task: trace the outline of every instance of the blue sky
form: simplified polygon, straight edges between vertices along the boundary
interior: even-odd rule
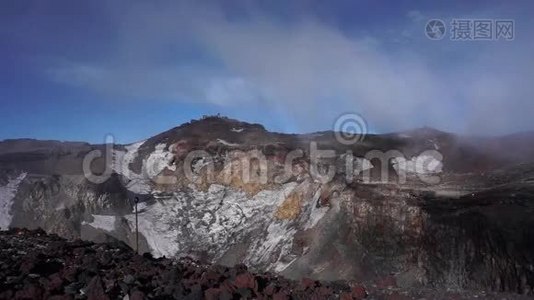
[[[533,79],[534,75],[533,1],[201,1],[18,1],[0,1],[0,139],[28,137],[34,138],[102,142],[105,134],[112,133],[121,144],[141,140],[201,115],[218,113],[247,121],[263,123],[270,130],[285,132],[307,132],[331,129],[337,116],[353,111],[363,116],[373,132],[385,132],[425,126],[462,133],[501,134],[534,129]],[[452,19],[514,19],[516,35],[514,41],[450,41],[449,34],[440,41],[429,40],[423,32],[427,21],[434,18],[443,19],[448,27]]]

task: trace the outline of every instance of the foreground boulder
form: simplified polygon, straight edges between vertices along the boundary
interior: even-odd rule
[[[446,293],[434,290],[403,291],[391,286],[382,289],[379,285],[366,286],[351,282],[324,282],[303,278],[299,281],[293,281],[268,273],[253,273],[244,265],[229,267],[203,264],[195,260],[187,259],[174,260],[165,258],[154,259],[150,254],[138,255],[123,243],[100,244],[78,240],[68,241],[55,235],[48,235],[42,230],[31,231],[20,229],[0,232],[0,299],[87,299],[91,300],[120,299],[299,299],[417,299],[424,297],[435,299],[470,299],[476,296],[484,297],[488,299],[522,299],[519,295],[488,294],[481,292]]]

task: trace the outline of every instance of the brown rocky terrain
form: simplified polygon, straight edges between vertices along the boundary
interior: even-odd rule
[[[235,265],[246,264],[252,274],[271,273],[298,281],[304,278],[325,282],[355,282],[364,286],[372,297],[390,293],[434,299],[446,291],[459,291],[458,297],[481,295],[478,291],[510,292],[516,295],[532,295],[534,284],[534,213],[534,137],[528,134],[499,137],[466,137],[427,128],[382,135],[369,135],[362,141],[352,145],[338,144],[332,131],[301,135],[273,133],[259,125],[218,117],[208,117],[182,125],[138,143],[112,146],[27,140],[11,140],[0,143],[0,194],[7,200],[2,203],[2,228],[40,228],[65,238],[89,240],[96,242],[122,242],[135,248],[134,198],[139,198],[140,250],[154,256],[171,258],[192,257],[206,266],[223,265],[230,269]],[[440,172],[431,175],[440,180],[433,183],[423,182],[421,174],[409,173],[404,182],[392,162],[369,159],[370,181],[363,180],[360,173],[347,171],[347,150],[358,157],[375,150],[384,151],[396,149],[409,159],[427,150],[439,151],[443,158]],[[98,175],[107,167],[112,171],[104,182],[91,182],[82,172],[82,160],[94,150],[105,151],[107,147],[112,153],[112,161],[99,157],[91,165]],[[323,173],[330,166],[336,166],[336,172],[330,181],[324,183],[311,175],[312,164],[310,145],[313,141],[319,149],[333,150],[336,156],[318,161],[318,167]],[[257,175],[266,168],[266,181],[247,181],[241,174],[243,158],[250,160],[250,174]],[[190,152],[202,150],[210,159],[195,158],[188,171],[184,166]],[[291,162],[289,176],[279,177],[287,171],[285,161],[294,150],[301,150],[303,155]],[[356,169],[365,165],[363,160],[354,160],[351,165]],[[383,169],[391,175],[386,181],[379,180]],[[264,154],[265,160],[254,159],[255,153]],[[349,172],[355,179],[348,181]]]
[[[486,299],[520,299],[527,298],[516,295],[479,292],[443,292],[430,289],[411,290],[399,289],[392,277],[387,277],[366,286],[355,282],[326,282],[304,278],[298,281],[288,280],[271,273],[252,273],[243,265],[228,267],[206,264],[190,259],[173,260],[164,258],[156,259],[149,254],[139,255],[122,243],[101,244],[78,240],[68,241],[55,235],[48,235],[42,230],[29,231],[22,229],[13,229],[9,231],[0,233],[0,299],[83,299],[94,300],[117,299],[312,299],[424,299],[472,299],[478,297]]]

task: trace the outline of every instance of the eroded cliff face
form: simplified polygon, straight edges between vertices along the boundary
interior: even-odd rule
[[[531,184],[523,182],[516,182],[484,191],[470,194],[463,197],[454,202],[448,201],[436,201],[424,204],[424,209],[429,213],[430,217],[426,230],[424,244],[435,255],[427,262],[433,265],[431,276],[437,284],[444,284],[454,286],[463,286],[490,287],[495,290],[504,290],[527,294],[533,287],[534,256],[532,250],[534,234],[533,228],[534,222],[532,217],[533,207],[532,199],[534,190]],[[449,241],[449,246],[445,243],[438,241]]]
[[[530,293],[534,284],[534,247],[532,203],[534,197],[531,165],[524,164],[518,169],[503,168],[501,159],[484,156],[473,163],[467,160],[464,165],[456,160],[472,148],[461,148],[450,135],[416,136],[372,136],[362,144],[349,148],[340,147],[329,133],[301,136],[268,133],[259,125],[215,118],[184,125],[139,143],[111,148],[111,161],[96,160],[92,165],[99,175],[107,167],[112,171],[108,180],[93,184],[82,172],[82,160],[92,150],[104,151],[106,147],[75,144],[75,148],[40,145],[30,155],[26,152],[16,155],[21,162],[9,161],[1,164],[0,193],[3,227],[41,228],[68,238],[80,237],[97,241],[121,240],[135,248],[135,221],[133,198],[139,197],[140,252],[150,251],[155,256],[191,256],[209,262],[231,265],[245,263],[255,270],[276,272],[292,278],[310,277],[325,280],[351,280],[375,282],[388,278],[390,284],[406,287],[436,286],[444,288],[471,288]],[[422,183],[412,166],[406,182],[400,183],[394,175],[385,182],[361,182],[361,173],[383,169],[376,162],[359,157],[348,162],[345,156],[349,150],[358,157],[373,149],[386,150],[394,147],[414,158],[428,146],[441,149],[444,157],[442,166],[433,163],[440,180],[437,184]],[[319,161],[316,171],[326,174],[329,166],[338,166],[328,182],[312,174],[309,145],[313,140],[324,150],[331,144],[336,156]],[[58,165],[50,170],[43,167],[51,155]],[[288,154],[300,148],[303,153],[287,163]],[[393,163],[387,170],[397,171],[402,165]],[[347,181],[347,170],[352,171],[352,181]],[[201,151],[198,156],[189,156],[194,151]]]

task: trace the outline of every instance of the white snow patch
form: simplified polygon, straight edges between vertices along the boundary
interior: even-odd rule
[[[317,224],[324,216],[329,209],[328,207],[321,207],[317,208],[315,204],[316,204],[319,198],[321,193],[321,189],[318,189],[315,194],[310,204],[311,204],[311,210],[309,218],[307,222],[304,227],[305,229],[309,229],[315,227]]]
[[[215,261],[223,255],[231,245],[240,242],[253,234],[255,238],[245,262],[249,262],[273,267],[280,266],[278,262],[281,257],[286,257],[290,252],[295,229],[289,227],[290,223],[273,220],[273,215],[277,208],[298,183],[289,183],[276,190],[262,190],[252,197],[248,196],[245,192],[221,185],[212,184],[206,192],[195,189],[194,185],[190,185],[188,190],[174,193],[173,198],[163,201],[158,201],[148,206],[139,212],[139,230],[146,240],[154,256],[158,257],[163,256],[171,257],[206,251],[212,254]],[[135,216],[131,214],[125,217],[134,229]],[[279,253],[273,262],[272,253]],[[257,235],[258,231],[264,231],[263,235]]]
[[[255,249],[259,251],[254,253],[249,253],[249,258],[251,254],[258,257],[259,261],[268,261],[271,257],[272,253],[278,248],[281,248],[280,253],[278,257],[274,266],[275,271],[281,272],[290,265],[279,261],[282,257],[290,252],[292,244],[292,240],[295,233],[296,233],[296,229],[288,227],[288,221],[283,221],[281,222],[274,222],[270,224],[267,230],[268,234],[263,243],[262,247],[258,249]]]
[[[151,191],[151,179],[158,175],[166,168],[173,171],[176,171],[176,166],[170,164],[174,156],[170,151],[165,150],[167,144],[160,144],[156,145],[155,150],[147,158],[143,160],[142,170],[141,174],[136,174],[128,167],[138,155],[138,150],[146,141],[142,141],[137,143],[132,144],[125,147],[126,151],[114,150],[113,154],[114,156],[113,170],[130,180],[126,185],[126,188],[133,193],[142,194],[149,194]]]
[[[209,166],[212,164],[213,164],[213,160],[208,158],[202,157],[195,162],[192,167],[193,172],[193,176],[194,180],[193,181],[197,179],[198,177],[198,175],[204,167]],[[209,169],[209,167],[208,167],[208,171]]]
[[[18,190],[19,185],[23,181],[27,174],[22,172],[17,178],[9,179],[7,185],[0,187],[0,230],[7,230],[12,220],[11,209],[13,204],[13,200]]]
[[[227,146],[234,147],[239,146],[239,144],[233,143],[228,142],[222,139],[217,139],[217,142]]]
[[[129,166],[134,160],[137,157],[139,148],[146,142],[144,140],[139,142],[135,143],[125,146],[126,151],[114,150],[113,153],[114,158],[113,165],[113,170],[119,174],[124,176],[129,179],[141,176],[139,174],[135,174],[134,172],[130,170]]]
[[[278,261],[274,266],[274,271],[279,273],[283,271],[299,258],[298,256],[296,257],[290,261],[286,263],[287,262]]]
[[[231,131],[234,132],[239,133],[243,131],[245,129],[243,128],[232,128]]]
[[[137,178],[134,178],[130,181],[127,183],[126,188],[130,191],[137,194],[149,194],[151,191],[151,186],[149,180],[141,177]]]
[[[147,208],[148,206],[149,205],[145,202],[141,202],[137,204],[137,208],[138,212],[143,210]],[[133,208],[132,211],[132,213],[135,213],[135,208]]]
[[[296,229],[291,227],[290,221],[285,220],[283,221],[276,220],[270,215],[265,221],[269,224],[267,228],[267,235],[259,240],[248,253],[245,262],[253,265],[264,264],[270,262],[272,268],[278,271],[281,271],[291,264],[281,262],[282,258],[290,253],[294,234],[296,233]],[[276,193],[266,191],[259,192],[254,198],[258,197],[266,205],[275,208],[282,204],[286,198],[296,187],[298,183],[292,182],[283,186],[281,190]],[[271,256],[279,249],[279,254],[274,262]],[[266,194],[260,195],[263,192]]]
[[[130,181],[126,184],[126,188],[130,191],[137,194],[149,194],[151,190],[150,182],[149,179],[144,177],[142,173],[138,174],[132,171],[129,167],[138,155],[138,151],[141,146],[145,143],[145,141],[141,141],[136,143],[125,146],[126,151],[114,150],[113,154],[114,156],[113,170],[119,174],[127,178]]]
[[[177,240],[178,234],[180,227],[174,225],[174,219],[176,216],[176,204],[174,200],[172,203],[164,204],[157,202],[152,205],[145,207],[143,212],[138,212],[138,221],[139,231],[146,240],[155,257],[163,257],[161,256],[172,257],[179,251],[179,244]],[[130,228],[135,228],[135,214],[125,216],[130,225]]]
[[[356,168],[355,172],[358,174],[366,170],[372,169],[373,167],[373,166],[370,160],[363,158],[357,157],[354,159],[356,163]]]
[[[164,149],[167,148],[167,145],[162,143],[155,146],[155,151],[151,153],[149,157],[145,160],[144,165],[146,172],[149,178],[153,178],[158,175],[166,168],[172,171],[176,171],[176,165],[172,165],[170,164],[174,158],[174,154]]]
[[[393,168],[398,172],[403,171],[408,173],[423,174],[432,174],[441,173],[443,166],[443,162],[435,158],[434,156],[425,154],[420,154],[422,155],[412,157],[412,160],[406,160],[403,158],[398,158],[393,160]]]
[[[116,216],[108,215],[92,215],[94,219],[93,222],[89,223],[85,222],[82,222],[82,225],[88,225],[94,228],[103,230],[109,232],[111,232],[115,230],[115,226]]]

